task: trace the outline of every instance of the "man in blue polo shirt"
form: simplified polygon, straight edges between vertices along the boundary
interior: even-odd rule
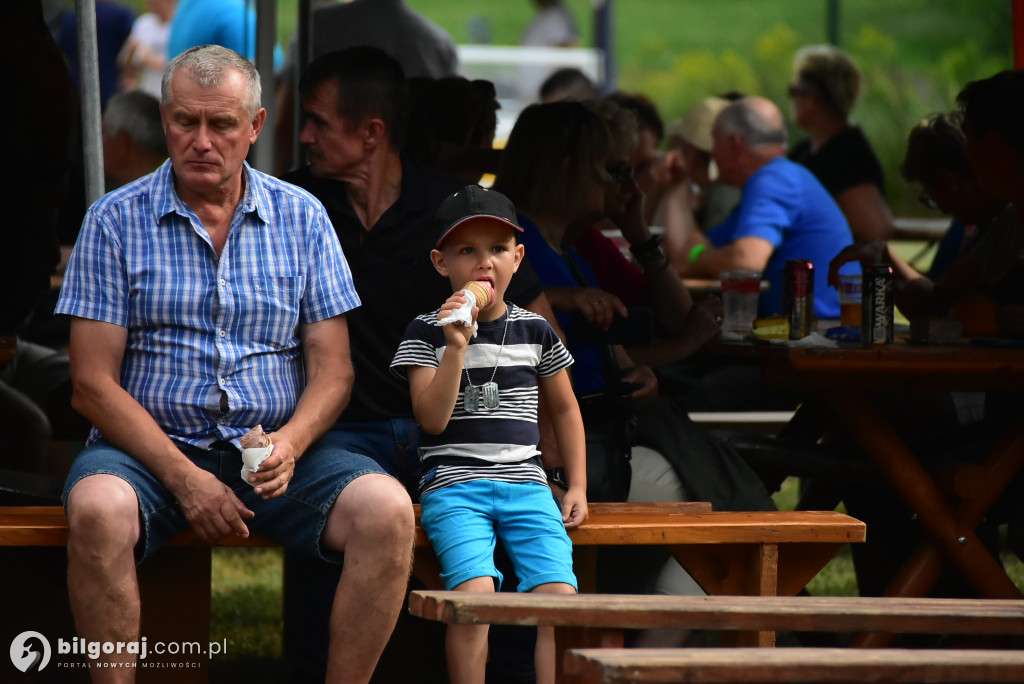
[[[839,318],[838,292],[826,284],[827,267],[832,257],[852,242],[852,234],[843,213],[829,194],[811,172],[786,158],[786,134],[782,114],[772,102],[762,98],[748,97],[731,104],[718,115],[714,123],[712,156],[718,166],[720,181],[743,188],[741,201],[725,221],[708,232],[707,239],[693,246],[689,254],[690,268],[685,275],[692,277],[718,277],[723,269],[747,269],[760,271],[772,287],[761,295],[759,313],[763,316],[782,312],[782,269],[788,260],[810,260],[815,266],[815,313],[820,318]]]

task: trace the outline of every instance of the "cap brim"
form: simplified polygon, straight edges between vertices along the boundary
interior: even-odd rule
[[[466,223],[472,220],[479,219],[490,219],[501,223],[511,227],[519,232],[523,232],[522,227],[515,223],[503,217],[489,214],[475,214],[460,219],[447,227],[437,241],[435,247],[440,248],[445,240],[452,231]]]

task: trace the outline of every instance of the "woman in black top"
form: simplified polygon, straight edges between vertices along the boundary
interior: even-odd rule
[[[835,199],[845,215],[856,240],[889,239],[893,230],[892,216],[883,196],[884,180],[881,165],[861,129],[850,122],[849,116],[859,93],[861,81],[860,71],[848,56],[833,46],[808,46],[798,51],[794,61],[795,78],[789,89],[795,123],[808,133],[808,138],[797,144],[788,154],[791,159],[809,168]]]

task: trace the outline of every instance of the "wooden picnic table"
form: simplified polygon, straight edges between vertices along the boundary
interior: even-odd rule
[[[877,409],[873,397],[882,392],[890,394],[908,390],[1008,392],[1024,390],[1024,350],[969,345],[925,346],[900,342],[876,347],[802,348],[778,344],[741,342],[717,344],[716,352],[754,359],[763,365],[766,384],[820,392],[832,414],[848,428],[894,490],[918,518],[928,535],[885,592],[890,596],[924,596],[935,583],[944,564],[948,561],[985,598],[1022,598],[1022,594],[974,531],[1004,489],[1024,464],[1024,413],[1006,427],[1001,439],[974,469],[971,486],[962,489],[956,502],[947,499],[936,480],[894,430],[889,420]],[[883,635],[866,635],[857,644],[868,647],[888,641]]]
[[[894,231],[891,240],[896,241],[919,241],[932,242],[940,240],[945,234],[949,228],[950,222],[948,218],[929,219],[913,218],[896,218],[894,222]]]

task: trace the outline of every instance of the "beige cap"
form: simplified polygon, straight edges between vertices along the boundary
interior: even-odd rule
[[[667,132],[667,139],[677,136],[697,148],[708,153],[713,147],[712,128],[716,116],[730,103],[726,100],[718,97],[709,97],[702,100],[692,107],[681,117],[670,123]]]

